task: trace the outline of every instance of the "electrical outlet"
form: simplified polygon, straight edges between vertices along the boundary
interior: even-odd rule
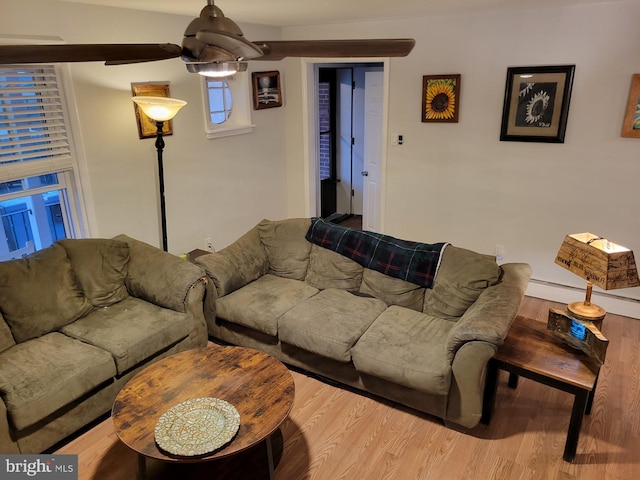
[[[205,251],[206,250],[210,252],[214,252],[215,250],[215,249],[212,242],[212,238],[210,237],[206,237],[204,240]]]
[[[495,254],[496,260],[502,260],[504,257],[504,246],[500,245],[496,245],[495,250]]]

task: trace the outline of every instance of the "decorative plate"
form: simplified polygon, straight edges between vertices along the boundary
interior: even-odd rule
[[[182,456],[195,456],[207,454],[219,448],[229,442],[237,433],[240,423],[240,415],[234,406],[224,400],[209,397],[188,400],[172,407],[159,418],[155,428],[155,439],[159,447],[169,453]]]

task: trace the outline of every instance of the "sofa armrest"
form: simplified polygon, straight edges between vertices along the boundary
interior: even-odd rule
[[[201,301],[204,289],[195,287],[203,282],[204,272],[201,268],[191,263],[143,242],[124,235],[120,235],[114,238],[125,242],[129,245],[130,257],[125,285],[131,295],[162,307],[185,313],[189,311],[189,303]],[[198,291],[195,300],[191,294],[194,289]]]
[[[495,354],[497,347],[491,343],[474,341],[465,343],[457,352],[452,365],[452,380],[447,402],[447,409],[444,423],[451,428],[465,427],[469,429],[475,427],[481,420],[486,377],[486,370],[489,359]]]
[[[486,288],[476,301],[456,323],[449,333],[446,346],[452,367],[452,379],[445,422],[472,429],[481,419],[487,363],[502,343],[517,313],[531,274],[531,267],[527,264],[519,263],[503,264],[501,280],[496,285]]]
[[[8,413],[4,402],[2,393],[6,390],[12,387],[0,377],[0,452],[4,454],[14,454],[21,453],[16,442],[12,437],[11,433],[11,429],[8,417]]]
[[[226,295],[242,287],[266,274],[270,268],[266,251],[261,242],[257,225],[234,242],[220,251],[200,256],[195,259],[195,263],[203,268],[209,278],[214,284],[219,297]]]

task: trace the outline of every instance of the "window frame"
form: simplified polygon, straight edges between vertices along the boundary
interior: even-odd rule
[[[251,100],[249,78],[249,72],[237,72],[235,75],[224,78],[219,78],[203,77],[201,82],[203,95],[204,110],[205,132],[208,139],[213,139],[226,137],[236,135],[251,133],[256,125],[251,122]],[[228,120],[219,124],[212,123],[210,117],[211,108],[209,102],[208,82],[216,82],[219,81],[227,82],[232,95],[232,110]]]
[[[70,69],[68,65],[54,64],[31,64],[27,65],[4,65],[5,68],[48,68],[53,70],[61,101],[61,107],[70,159],[64,162],[57,163],[50,160],[35,160],[10,164],[0,165],[0,176],[4,182],[10,179],[25,179],[33,176],[52,173],[58,175],[58,185],[9,193],[0,196],[0,200],[8,200],[13,198],[26,197],[47,190],[59,190],[64,199],[61,198],[62,213],[65,219],[65,225],[67,238],[83,238],[91,236],[91,225],[89,211],[93,214],[93,206],[86,201],[90,194],[87,190],[89,184],[87,172],[86,160],[82,146],[75,138],[80,124],[77,111],[74,106],[75,97],[72,86]],[[0,37],[4,43],[39,43],[29,38],[20,39]],[[42,169],[45,162],[49,162],[51,168]],[[52,43],[64,43],[60,41],[56,42],[52,40]],[[96,220],[91,215],[94,225]]]

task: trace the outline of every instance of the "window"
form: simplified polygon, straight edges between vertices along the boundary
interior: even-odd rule
[[[203,77],[203,83],[205,102],[205,121],[207,137],[211,139],[226,136],[250,133],[254,127],[251,123],[249,88],[247,72],[238,72],[232,77],[221,79],[214,79]]]
[[[76,237],[81,230],[80,217],[77,206],[79,195],[75,188],[74,174],[76,166],[68,124],[63,90],[60,84],[58,71],[54,65],[24,65],[18,66],[0,65],[0,215],[2,232],[0,232],[0,260],[19,258],[34,251],[48,246],[58,239]]]
[[[208,81],[207,84],[210,115],[210,121],[214,124],[219,125],[228,121],[231,115],[233,107],[233,100],[231,90],[228,83],[225,81]]]

